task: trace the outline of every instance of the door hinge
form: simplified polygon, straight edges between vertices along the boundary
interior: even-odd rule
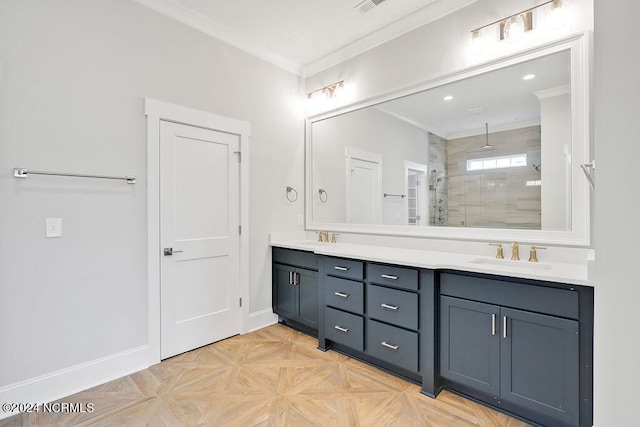
[[[238,163],[241,163],[241,159],[242,155],[241,151],[234,151],[234,154],[237,154]]]
[[[242,227],[240,224],[238,228],[239,235],[243,234],[242,233]]]
[[[242,307],[242,298],[239,298],[239,306]]]

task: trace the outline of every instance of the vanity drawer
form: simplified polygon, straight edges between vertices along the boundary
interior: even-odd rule
[[[317,255],[312,252],[303,251],[284,248],[276,247],[272,247],[272,254],[273,262],[300,267],[312,270],[318,270],[317,259]]]
[[[369,263],[367,266],[367,279],[371,282],[408,290],[417,291],[418,289],[418,270],[409,268]]]
[[[372,318],[406,328],[416,330],[418,329],[418,295],[414,293],[368,284],[367,287],[367,314]]]
[[[367,353],[377,358],[413,372],[418,372],[418,333],[408,331],[378,322],[374,320],[369,320],[367,325]]]
[[[325,304],[334,307],[347,311],[362,315],[364,306],[363,291],[364,285],[362,282],[358,282],[327,276],[325,280]]]
[[[350,279],[361,280],[363,279],[363,262],[359,261],[340,258],[326,257],[325,264],[326,274]]]
[[[350,347],[359,351],[363,351],[364,337],[364,321],[363,317],[357,315],[351,314],[327,307],[325,309],[325,334],[326,338],[337,343]]]

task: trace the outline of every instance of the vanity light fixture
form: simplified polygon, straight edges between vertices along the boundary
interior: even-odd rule
[[[526,31],[530,31],[534,28],[533,21],[533,12],[538,9],[544,6],[550,5],[545,19],[547,27],[552,28],[558,28],[564,25],[567,19],[567,11],[566,0],[550,0],[533,7],[485,25],[481,27],[471,30],[471,54],[477,54],[482,53],[484,44],[483,35],[485,29],[499,23],[499,40],[504,40],[508,42],[515,42],[521,39]]]
[[[307,94],[307,99],[311,100],[319,98],[324,99],[330,99],[338,97],[340,92],[344,87],[344,80],[338,81],[340,82],[333,83],[324,87],[313,91]]]

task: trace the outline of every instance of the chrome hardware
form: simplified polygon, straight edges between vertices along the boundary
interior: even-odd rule
[[[595,160],[594,160],[590,163],[582,164],[580,165],[592,189],[595,189],[595,183],[591,172],[588,171],[588,169],[592,171],[592,172],[595,171]]]
[[[348,271],[349,269],[348,267],[336,266],[334,268],[335,270],[344,271]]]
[[[294,272],[292,273],[293,277],[293,281],[292,285],[295,286],[299,284],[298,278],[299,274],[299,273]]]
[[[491,320],[492,324],[491,329],[492,327],[492,336],[495,336],[496,334],[496,315],[497,314],[493,313],[491,315]]]
[[[397,345],[388,344],[388,343],[384,341],[380,343],[383,346],[397,351],[399,348],[399,346]]]
[[[393,280],[397,280],[399,278],[396,276],[384,274],[382,274],[381,277],[387,279]]]
[[[519,247],[518,242],[514,242],[511,244],[512,250],[512,255],[511,260],[520,260],[519,255]]]
[[[168,248],[164,248],[164,256],[170,256],[174,254],[175,253],[180,253],[184,251],[180,250],[175,250],[171,247],[166,247]]]
[[[497,251],[496,258],[499,259],[504,259],[503,250],[503,245],[501,244],[490,243],[489,245],[491,246],[495,246],[498,248]]]
[[[530,255],[528,261],[533,262],[538,262],[537,255],[536,249],[546,250],[546,247],[535,246],[533,245],[531,246]]]
[[[334,328],[339,331],[345,333],[347,333],[349,329],[348,328],[344,328],[337,325],[335,325]]]
[[[507,338],[507,316],[503,316],[503,338]]]
[[[331,238],[331,243],[336,243],[336,236],[338,236],[341,234],[337,233],[332,233]]]
[[[289,273],[289,284],[292,285],[293,285],[293,273],[291,270]]]
[[[129,184],[136,184],[136,176],[126,176],[122,177],[101,175],[85,174],[70,173],[56,172],[34,171],[23,168],[14,168],[13,176],[16,178],[27,178],[29,174],[36,175],[60,176],[69,177],[95,178],[100,179],[121,180],[125,181]]]
[[[388,305],[382,302],[381,307],[392,310],[398,310],[399,307],[397,306]]]
[[[334,291],[334,295],[345,298],[348,298],[349,294],[348,293],[344,293],[336,291],[335,293]]]
[[[293,202],[297,201],[298,197],[298,193],[296,189],[290,186],[287,186],[286,189],[286,197],[289,202]],[[289,195],[292,194],[291,196]]]

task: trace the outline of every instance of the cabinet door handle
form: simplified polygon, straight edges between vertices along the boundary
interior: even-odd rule
[[[345,298],[348,298],[349,294],[348,293],[344,293],[336,291],[335,293],[334,291],[334,295]]]
[[[398,306],[394,306],[386,304],[387,303],[383,303],[382,302],[381,307],[392,310],[398,310],[399,307]]]
[[[503,338],[507,338],[507,316],[503,316]]]
[[[396,276],[392,275],[382,274],[381,277],[387,279],[393,280],[397,280],[399,278]]]
[[[343,271],[347,271],[350,269],[347,267],[339,266],[335,266],[334,269],[336,270]]]
[[[293,272],[293,285],[295,286],[299,284],[299,273]]]
[[[334,328],[339,331],[345,333],[347,333],[349,329],[348,328],[344,328],[338,325],[335,325]]]
[[[381,345],[387,348],[397,351],[399,348],[399,346],[397,345],[393,345],[388,343],[384,341],[380,343],[382,344]]]
[[[496,334],[496,314],[494,313],[491,314],[492,330],[492,336],[495,336]]]
[[[293,285],[293,273],[291,270],[289,273],[289,284],[292,285]]]

